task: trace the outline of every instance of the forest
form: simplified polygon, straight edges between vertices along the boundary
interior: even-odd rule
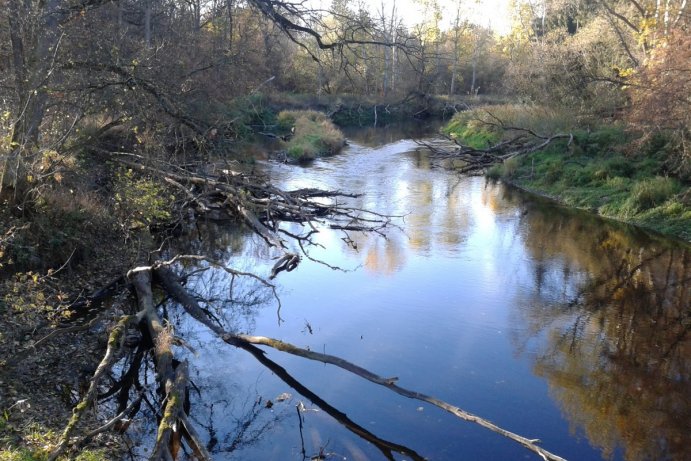
[[[299,163],[338,153],[348,142],[340,129],[440,119],[442,143],[419,142],[453,175],[485,175],[619,221],[632,223],[688,243],[691,237],[691,12],[686,0],[511,0],[503,13],[493,4],[470,0],[393,0],[374,2],[355,0],[0,0],[0,423],[0,461],[126,459],[123,438],[130,422],[149,411],[156,432],[148,460],[215,459],[194,427],[188,396],[197,391],[189,372],[195,365],[175,353],[186,346],[170,322],[165,304],[169,299],[226,345],[246,351],[309,400],[321,400],[265,355],[269,348],[338,367],[407,398],[422,401],[511,440],[542,459],[563,460],[534,439],[506,429],[444,400],[405,387],[343,358],[276,339],[227,329],[185,284],[200,271],[212,268],[231,280],[247,280],[268,291],[268,301],[282,305],[275,281],[313,258],[307,248],[319,246],[319,229],[341,231],[345,244],[356,250],[360,233],[384,238],[400,216],[357,202],[358,190],[282,187],[256,170],[258,162]],[[263,272],[231,267],[213,247],[176,251],[175,240],[202,221],[238,223],[273,252],[272,266]],[[387,459],[424,459],[413,450],[375,436],[332,407],[331,416],[377,447]],[[687,252],[682,262],[670,260],[668,273],[688,281]],[[679,307],[685,326],[677,343],[686,345],[689,311]],[[132,377],[147,370],[157,384],[147,387]],[[545,358],[540,373],[559,375]],[[328,459],[324,453],[306,457],[303,441],[302,459]],[[637,265],[624,249],[626,264]],[[272,152],[266,142],[281,146]]]

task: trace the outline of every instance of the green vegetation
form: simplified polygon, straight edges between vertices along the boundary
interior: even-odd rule
[[[535,105],[511,104],[500,104],[498,105],[484,105],[472,110],[457,113],[443,129],[442,133],[456,140],[462,144],[477,149],[483,149],[509,137],[512,132],[505,127],[518,127],[542,134],[552,133],[569,130],[575,123],[573,115],[568,112]]]
[[[148,178],[137,177],[131,169],[127,169],[116,174],[114,189],[115,195],[116,209],[122,223],[130,227],[148,226],[157,222],[170,220],[170,202],[176,200],[174,196],[166,195],[166,189],[161,183]]]
[[[292,161],[308,161],[319,157],[337,153],[344,145],[345,140],[343,135],[325,114],[315,111],[282,111],[277,118],[278,127],[281,132],[286,133],[288,140],[285,144],[287,155]]]
[[[92,330],[102,330],[121,306],[119,301],[104,307],[99,327],[52,335],[59,321],[70,316],[71,300],[91,292],[157,253],[173,256],[181,249],[172,239],[183,226],[168,225],[196,210],[214,209],[219,201],[196,181],[177,185],[170,172],[204,178],[223,161],[223,169],[248,181],[237,193],[223,195],[226,202],[264,188],[265,178],[248,175],[236,164],[266,153],[249,151],[259,136],[282,137],[287,158],[298,162],[338,152],[345,140],[333,124],[378,126],[407,117],[445,116],[481,102],[495,105],[455,115],[445,133],[478,150],[518,134],[517,126],[542,135],[573,131],[574,141],[561,140],[534,154],[512,158],[492,168],[487,174],[554,197],[565,203],[690,239],[691,113],[689,109],[691,46],[686,1],[648,2],[640,9],[616,0],[607,5],[547,0],[536,10],[523,1],[514,6],[511,28],[504,36],[444,7],[441,2],[429,0],[414,24],[404,25],[396,9],[376,11],[376,2],[339,1],[317,9],[311,2],[263,0],[217,2],[216,8],[189,8],[189,2],[80,2],[61,0],[45,2],[11,0],[0,3],[0,32],[4,70],[0,98],[0,363],[4,366],[25,350],[25,361],[12,369],[1,368],[0,397],[18,390],[32,403],[33,413],[0,417],[0,460],[42,460],[52,441],[40,436],[63,425],[77,370],[99,356],[106,343],[88,342]],[[275,230],[279,229],[270,194],[241,209]],[[201,240],[189,249],[204,254],[224,246]],[[115,458],[111,453],[82,451],[77,459]],[[41,423],[36,430],[17,421]],[[64,354],[74,344],[80,355]],[[506,104],[507,98],[531,104]]]
[[[44,450],[39,450],[33,451],[26,449],[5,449],[0,451],[0,461],[44,461],[48,459],[48,453]],[[103,461],[109,459],[109,458],[104,450],[82,450],[79,454],[73,461]]]
[[[31,424],[22,430],[22,438],[25,446],[0,449],[0,461],[44,461],[48,459],[50,449],[55,441],[55,433],[51,431],[47,431],[37,424]],[[14,436],[18,434],[12,424],[7,423],[4,427],[0,428],[0,441],[10,440]],[[9,414],[5,414],[5,421],[9,420]]]
[[[595,211],[604,216],[636,224],[664,233],[691,240],[691,208],[683,193],[689,189],[689,184],[669,175],[665,158],[650,156],[643,152],[625,153],[627,135],[619,128],[606,127],[591,133],[581,132],[574,138],[574,146],[568,146],[566,142],[559,142],[540,152],[518,159],[518,166],[503,165],[499,169],[500,176],[522,187],[550,196],[568,205]]]
[[[596,212],[604,216],[631,223],[691,241],[691,196],[689,192],[690,178],[677,168],[676,155],[671,141],[661,134],[644,139],[617,123],[601,124],[594,130],[579,129],[576,119],[567,113],[533,106],[503,105],[479,108],[456,115],[442,131],[465,145],[478,149],[482,149],[508,139],[520,132],[509,127],[521,127],[542,135],[559,132],[573,132],[573,140],[559,139],[540,150],[528,155],[513,157],[488,169],[486,175],[493,179],[502,179],[526,189],[555,199],[567,205]]]

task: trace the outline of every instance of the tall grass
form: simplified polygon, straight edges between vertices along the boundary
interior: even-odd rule
[[[634,212],[642,212],[661,205],[678,192],[679,186],[677,182],[671,178],[658,176],[650,179],[646,179],[635,183],[632,188],[630,196],[626,204],[627,208]]]

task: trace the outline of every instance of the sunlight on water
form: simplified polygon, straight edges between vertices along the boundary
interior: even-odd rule
[[[434,395],[523,435],[540,438],[546,448],[571,460],[628,459],[688,459],[689,379],[691,347],[688,343],[691,259],[688,247],[536,200],[480,178],[461,178],[434,166],[415,142],[405,139],[377,144],[369,131],[367,146],[354,140],[342,155],[317,161],[309,167],[267,164],[267,173],[287,188],[322,187],[362,193],[351,205],[401,217],[385,236],[352,234],[348,245],[343,233],[320,228],[317,247],[309,248],[310,256],[346,270],[342,272],[304,258],[296,271],[281,274],[276,281],[283,304],[279,314],[273,298],[249,280],[231,286],[212,271],[200,276],[195,289],[218,299],[234,298],[218,306],[217,314],[230,329],[273,337],[348,359],[383,376],[397,376],[401,386]],[[196,378],[201,396],[192,397],[217,459],[240,460],[340,459],[377,460],[389,457],[368,438],[372,436],[405,447],[394,458],[511,460],[538,458],[515,443],[420,402],[406,399],[336,368],[271,351],[266,354],[327,403],[305,397],[243,351],[229,349],[199,328],[179,326],[193,346],[205,350]],[[203,242],[216,241],[234,267],[269,273],[272,252],[242,231],[217,232]],[[347,415],[347,423],[329,409],[328,404]]]

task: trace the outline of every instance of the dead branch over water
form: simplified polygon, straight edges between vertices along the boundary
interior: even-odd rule
[[[477,148],[465,145],[455,137],[445,136],[441,139],[433,142],[418,140],[417,144],[429,150],[431,157],[435,159],[460,161],[461,165],[454,169],[461,174],[471,174],[480,173],[492,166],[504,163],[508,160],[542,150],[555,141],[568,138],[568,145],[571,146],[573,139],[573,133],[560,133],[548,135],[542,135],[531,129],[507,125],[492,114],[487,112],[496,122],[481,122],[500,129],[505,133],[505,137],[510,134],[509,138],[483,148]]]
[[[319,232],[318,225],[346,233],[353,232],[373,232],[383,236],[386,229],[394,225],[391,220],[395,217],[348,205],[344,201],[359,197],[359,194],[312,188],[307,188],[285,191],[255,175],[225,169],[214,175],[203,175],[182,170],[142,164],[120,159],[120,163],[146,174],[155,175],[184,192],[186,199],[181,208],[193,208],[196,214],[212,219],[238,219],[258,235],[270,246],[278,249],[283,253],[272,269],[270,278],[274,278],[279,272],[295,270],[300,260],[299,255],[288,247],[290,241],[302,248],[315,244],[312,237]],[[303,225],[302,233],[294,233],[285,228],[282,223],[297,223]]]
[[[351,431],[372,443],[390,459],[392,452],[398,452],[419,460],[424,459],[414,451],[402,445],[383,440],[353,422],[342,413],[329,405],[292,377],[279,365],[265,357],[265,352],[256,345],[266,346],[311,360],[334,365],[408,398],[424,401],[444,410],[463,420],[477,424],[518,443],[546,460],[561,461],[564,459],[538,446],[539,440],[527,438],[502,428],[487,420],[434,397],[398,386],[396,377],[385,378],[340,357],[311,351],[276,339],[235,333],[226,330],[207,315],[198,302],[183,286],[171,266],[176,261],[156,261],[153,265],[134,268],[128,275],[136,291],[138,308],[136,316],[124,316],[111,333],[108,349],[92,380],[90,389],[84,398],[75,408],[74,415],[64,432],[59,447],[50,455],[52,461],[79,444],[82,440],[70,438],[79,419],[84,410],[95,403],[95,390],[105,369],[111,366],[122,344],[121,339],[125,327],[138,319],[144,322],[153,342],[153,352],[157,381],[162,404],[161,413],[155,444],[151,460],[177,460],[184,442],[198,460],[212,459],[188,418],[185,402],[189,393],[188,361],[177,362],[172,349],[174,334],[171,326],[164,323],[153,304],[152,286],[155,282],[174,300],[180,304],[187,314],[205,326],[226,343],[247,351],[261,363],[278,374],[280,378],[327,411]]]
[[[51,455],[51,461],[79,446],[85,439],[71,437],[85,409],[95,405],[98,385],[105,371],[111,368],[123,346],[122,337],[127,327],[138,322],[151,341],[160,404],[157,434],[150,460],[177,460],[183,452],[193,453],[197,460],[212,460],[189,418],[187,401],[191,385],[189,381],[189,363],[175,359],[172,346],[177,339],[173,327],[162,319],[153,301],[153,285],[157,285],[184,309],[186,314],[206,327],[227,344],[247,351],[261,363],[302,394],[320,406],[351,431],[373,444],[389,459],[393,459],[392,451],[420,460],[424,459],[414,451],[402,445],[383,440],[359,426],[294,379],[277,364],[268,359],[258,346],[264,346],[304,358],[336,366],[408,398],[423,401],[442,409],[465,421],[471,422],[517,442],[546,460],[563,461],[560,457],[538,446],[539,440],[526,438],[441,400],[397,385],[397,377],[382,377],[340,357],[315,352],[273,338],[240,334],[228,331],[204,309],[183,285],[173,269],[181,261],[191,261],[207,264],[223,271],[230,277],[250,277],[275,293],[275,285],[258,275],[236,270],[203,255],[178,255],[167,261],[157,260],[150,264],[132,269],[127,276],[136,293],[137,303],[136,314],[123,317],[111,333],[107,351],[93,378],[88,392],[76,407],[57,448]],[[303,252],[306,245],[315,244],[313,238],[321,226],[346,232],[373,232],[382,234],[391,223],[392,217],[350,206],[344,200],[356,195],[342,192],[311,189],[284,191],[252,176],[227,170],[218,175],[204,175],[127,162],[128,167],[150,174],[157,175],[184,192],[185,201],[182,206],[215,219],[230,218],[240,219],[269,245],[280,250],[282,255],[271,271],[270,278],[296,267],[301,257],[290,249],[290,243],[296,243]],[[107,423],[113,426],[117,418],[132,414],[130,409],[138,406],[142,391],[133,396],[127,387],[121,393],[119,416]],[[302,224],[304,231],[299,235],[280,226],[287,222]]]

